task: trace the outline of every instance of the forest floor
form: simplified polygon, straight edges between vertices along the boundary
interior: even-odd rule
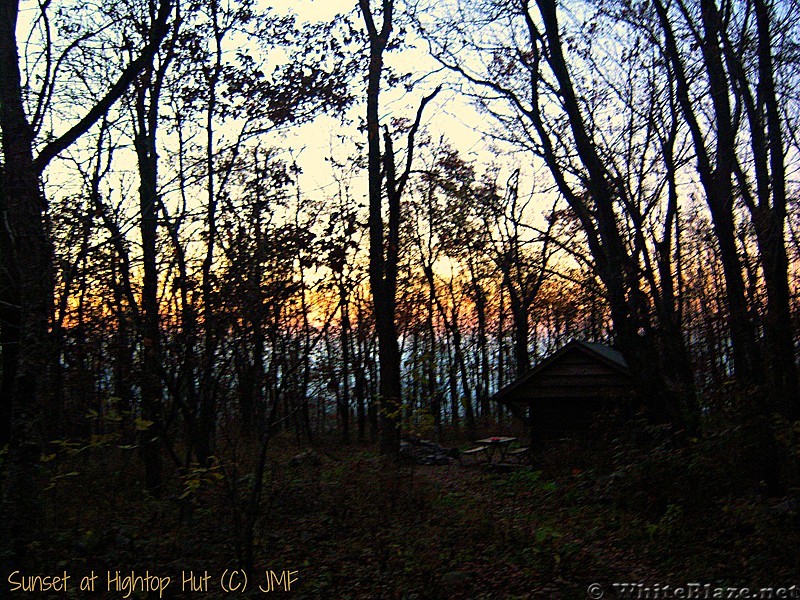
[[[161,598],[227,598],[219,586],[226,569],[239,569],[252,549],[252,568],[247,597],[263,596],[264,588],[280,593],[291,578],[291,596],[302,598],[369,599],[598,598],[596,582],[607,597],[656,598],[660,595],[623,595],[612,584],[643,584],[651,588],[695,584],[723,587],[787,587],[800,584],[800,517],[792,497],[768,498],[752,485],[732,480],[743,465],[737,456],[714,455],[712,449],[652,449],[641,454],[626,450],[601,457],[585,449],[565,446],[535,455],[533,467],[496,472],[477,465],[416,466],[387,464],[373,449],[332,445],[303,453],[293,440],[279,439],[272,445],[261,499],[253,499],[251,465],[244,462],[195,471],[159,500],[143,496],[131,465],[119,464],[121,453],[107,449],[64,461],[50,476],[46,538],[33,543],[35,561],[27,566],[33,573],[69,569],[76,584],[66,597],[124,598],[124,592],[107,591],[106,572],[168,574],[172,582]],[[211,575],[208,591],[181,592],[181,575],[188,572]],[[81,573],[101,573],[97,593],[79,592],[76,585]],[[687,597],[760,597],[699,595]],[[126,597],[160,597],[134,593]]]

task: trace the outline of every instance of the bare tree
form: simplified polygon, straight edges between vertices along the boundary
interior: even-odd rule
[[[383,149],[381,145],[379,99],[384,68],[384,53],[388,47],[393,28],[394,0],[382,0],[382,25],[377,27],[369,0],[360,0],[359,5],[367,29],[369,41],[369,64],[367,74],[367,125],[368,147],[370,264],[369,274],[379,346],[380,388],[381,449],[384,454],[395,454],[399,451],[402,401],[401,360],[395,317],[399,254],[400,202],[410,174],[413,158],[414,140],[425,107],[439,90],[422,99],[414,123],[408,133],[405,167],[398,175],[392,136],[387,127],[383,136]],[[384,229],[383,210],[384,190],[388,207],[388,232]]]
[[[659,196],[643,204],[641,192],[649,187],[642,178],[631,182],[629,165],[613,159],[615,145],[628,140],[631,151],[621,156],[635,155],[645,167],[652,136],[648,136],[636,102],[625,102],[611,86],[588,85],[576,65],[592,53],[578,46],[576,35],[566,33],[556,0],[520,1],[502,10],[492,1],[482,4],[482,19],[475,18],[477,31],[470,29],[467,10],[436,38],[432,40],[432,50],[441,63],[487,93],[479,101],[505,127],[499,134],[538,155],[548,168],[557,189],[580,223],[593,259],[593,268],[602,282],[614,324],[615,339],[643,390],[648,390],[652,418],[682,424],[694,405],[692,385],[674,385],[663,367],[673,360],[666,345],[660,344],[656,328],[661,315],[651,310],[647,291],[660,292],[646,281],[653,269],[648,254],[652,245],[647,242],[647,214],[653,220],[652,207]],[[480,36],[499,36],[508,44],[491,44],[485,70],[477,73],[460,57],[483,52]],[[607,132],[598,122],[598,115],[612,100],[624,118],[612,121]],[[626,119],[637,119],[633,137],[623,135]],[[497,108],[497,99],[504,100],[503,108]],[[645,168],[633,174],[649,172]]]
[[[47,225],[48,206],[41,187],[41,175],[51,160],[85,134],[125,92],[143,68],[150,63],[167,32],[172,1],[164,0],[153,11],[143,48],[125,67],[107,90],[97,93],[99,99],[65,132],[49,140],[34,157],[35,137],[48,106],[48,88],[54,73],[49,62],[40,96],[41,100],[32,117],[26,112],[16,35],[19,6],[18,0],[7,0],[0,7],[0,59],[4,67],[0,71],[0,128],[2,132],[2,176],[0,180],[0,211],[5,215],[0,237],[0,335],[3,371],[0,393],[0,445],[10,444],[7,479],[3,495],[10,495],[11,512],[8,541],[19,546],[16,550],[22,551],[31,523],[36,523],[36,494],[29,489],[27,470],[39,454],[39,445],[49,434],[42,429],[42,415],[55,396],[49,388],[52,359],[48,332],[52,308],[52,246]],[[46,3],[41,5],[44,12],[49,8]]]

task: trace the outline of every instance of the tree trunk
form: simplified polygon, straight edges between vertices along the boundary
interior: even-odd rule
[[[665,38],[666,55],[675,75],[677,96],[683,116],[689,127],[697,160],[697,168],[711,214],[725,278],[729,328],[736,376],[745,386],[761,381],[760,359],[755,332],[747,308],[744,283],[735,241],[732,177],[735,159],[735,133],[732,120],[727,77],[720,50],[720,27],[719,14],[713,0],[700,0],[702,25],[705,41],[701,46],[704,67],[708,80],[713,106],[713,115],[716,132],[716,148],[713,165],[689,92],[689,84],[667,11],[661,0],[655,0],[654,4]]]
[[[3,216],[3,225],[0,229],[0,342],[2,346],[2,381],[0,385],[0,447],[8,446],[1,510],[5,541],[15,555],[24,556],[27,544],[41,519],[34,467],[41,453],[40,444],[48,438],[41,419],[48,406],[47,391],[51,361],[48,350],[48,325],[52,306],[51,243],[45,223],[46,202],[39,183],[39,172],[35,167],[32,153],[33,133],[24,110],[16,41],[17,1],[4,1],[0,7],[0,120],[3,156],[0,196],[0,212]]]
[[[148,491],[157,496],[162,485],[161,462],[157,432],[159,427],[162,389],[160,373],[161,363],[160,319],[158,296],[157,242],[158,216],[157,160],[156,139],[158,94],[150,98],[150,106],[145,105],[149,86],[143,84],[136,92],[136,106],[137,128],[134,138],[134,144],[137,155],[140,179],[139,194],[140,219],[143,259],[143,279],[141,305],[142,331],[142,365],[140,375],[142,432],[140,432],[142,456],[145,468],[145,484]],[[148,71],[148,79],[152,72]]]
[[[350,440],[350,346],[349,338],[350,328],[349,308],[347,298],[347,291],[342,284],[340,298],[341,321],[340,332],[340,339],[342,355],[342,367],[341,371],[342,387],[341,398],[339,406],[339,414],[342,431],[342,439],[345,444],[349,444]]]
[[[375,322],[378,339],[380,424],[381,453],[389,455],[399,454],[401,423],[401,359],[395,321],[396,297],[396,274],[398,255],[399,215],[399,196],[388,192],[389,206],[389,225],[388,240],[384,234],[384,224],[382,215],[383,197],[383,163],[394,162],[394,156],[387,147],[382,154],[380,142],[379,96],[383,69],[383,56],[392,28],[393,4],[391,0],[383,0],[383,23],[379,32],[376,27],[368,0],[360,0],[360,8],[368,29],[370,46],[367,79],[367,111],[369,206],[369,277],[374,309]]]

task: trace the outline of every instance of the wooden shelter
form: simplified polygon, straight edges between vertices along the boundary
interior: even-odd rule
[[[523,419],[531,428],[532,442],[585,435],[594,419],[601,412],[628,412],[635,397],[633,378],[621,353],[607,345],[573,340],[565,346],[540,362],[531,370],[495,394],[494,399],[509,408],[513,414]]]

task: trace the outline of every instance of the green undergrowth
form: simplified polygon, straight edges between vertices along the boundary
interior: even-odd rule
[[[76,574],[116,570],[171,574],[174,586],[164,597],[229,597],[219,590],[218,580],[223,571],[241,566],[248,540],[252,545],[252,578],[262,580],[269,572],[293,571],[292,597],[353,599],[524,598],[585,598],[588,584],[597,581],[608,588],[616,582],[680,585],[691,582],[745,586],[792,585],[797,572],[800,522],[792,496],[767,498],[752,479],[733,480],[735,469],[721,440],[714,438],[677,447],[656,443],[640,446],[607,442],[602,451],[582,446],[555,447],[535,455],[535,466],[504,472],[487,471],[480,465],[417,466],[387,462],[372,449],[324,445],[310,451],[280,437],[270,450],[259,503],[251,504],[256,454],[243,445],[237,449],[238,463],[220,456],[211,469],[188,469],[155,500],[142,492],[139,462],[131,451],[110,446],[47,458],[39,467],[44,511],[36,539],[30,545],[24,568],[38,574],[67,569]],[[211,573],[210,591],[197,595],[176,593],[182,570]],[[113,597],[73,592],[70,597]],[[262,596],[251,584],[251,597]]]

